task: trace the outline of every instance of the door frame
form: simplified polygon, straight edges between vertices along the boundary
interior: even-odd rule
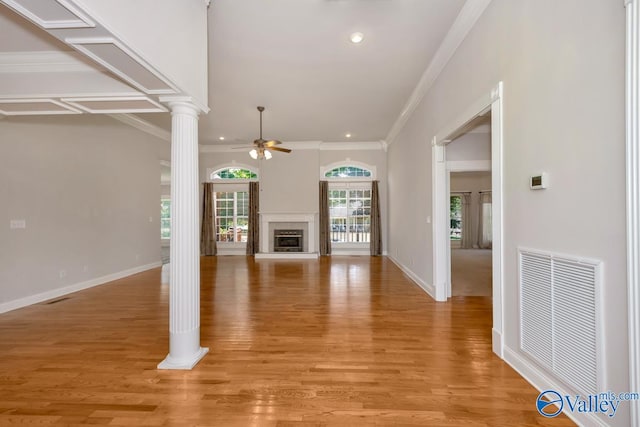
[[[450,187],[451,183],[451,174],[461,172],[491,172],[491,160],[487,161],[460,161],[446,162],[446,186],[448,197],[452,195]],[[451,256],[451,238],[448,239],[447,254],[447,278],[446,282],[447,292],[447,298],[452,297],[452,283],[451,279],[452,275]],[[445,153],[445,162],[446,160],[446,151]]]
[[[631,391],[640,391],[640,230],[640,70],[640,0],[625,0],[626,14],[626,143],[626,178],[627,258],[628,318],[629,360],[629,378]],[[640,421],[640,401],[629,401],[631,412],[631,425],[638,425]]]
[[[499,82],[494,88],[471,104],[462,114],[442,128],[432,139],[432,200],[434,220],[432,224],[434,240],[433,261],[433,283],[435,290],[435,300],[446,301],[450,295],[450,271],[449,210],[449,179],[446,160],[446,146],[457,131],[478,117],[491,112],[491,160],[492,182],[492,235],[493,241],[492,264],[493,277],[492,286],[493,314],[492,349],[499,357],[503,358],[504,315],[503,292],[504,275],[503,266],[504,255],[503,250],[503,88],[503,82]]]

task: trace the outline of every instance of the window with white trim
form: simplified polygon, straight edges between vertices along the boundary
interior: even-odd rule
[[[332,244],[343,245],[368,245],[370,241],[371,183],[375,174],[374,168],[354,163],[343,162],[331,165],[321,171],[321,177],[329,182],[328,199],[329,197],[330,237]]]
[[[170,240],[171,230],[171,202],[170,198],[161,197],[161,202],[160,209],[161,207],[160,217],[161,239],[166,240]]]
[[[333,243],[370,243],[370,224],[371,194],[370,183],[367,188],[341,188],[329,189],[330,238]]]
[[[249,196],[248,191],[221,191],[214,193],[215,209],[216,239],[219,242],[246,242],[247,240],[249,201]]]
[[[214,193],[216,238],[217,242],[236,243],[246,243],[248,230],[249,199],[248,182],[257,180],[258,176],[256,172],[248,168],[237,166],[232,166],[215,170],[209,173],[209,177],[214,184]]]

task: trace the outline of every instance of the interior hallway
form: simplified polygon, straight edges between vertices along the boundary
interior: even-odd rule
[[[446,303],[436,303],[385,257],[333,257],[310,261],[256,260],[244,257],[202,257],[201,342],[211,350],[192,371],[160,371],[155,368],[168,352],[168,285],[160,285],[160,268],[67,296],[58,302],[42,303],[0,315],[0,424],[130,425],[273,426],[356,426],[371,425],[504,426],[573,425],[565,416],[544,420],[535,409],[536,390],[491,352],[491,300],[483,297],[457,297]]]

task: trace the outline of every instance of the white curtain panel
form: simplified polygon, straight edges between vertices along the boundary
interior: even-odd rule
[[[480,248],[487,249],[492,249],[492,196],[490,191],[480,193],[479,210],[478,244]]]

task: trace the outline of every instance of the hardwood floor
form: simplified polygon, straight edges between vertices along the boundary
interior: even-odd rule
[[[0,425],[76,425],[99,424],[134,426],[361,426],[369,425],[476,426],[574,425],[565,416],[545,420],[535,409],[536,390],[491,352],[491,300],[484,297],[454,298],[450,303],[435,303],[385,258],[335,257],[312,261],[280,261],[235,257],[202,257],[202,344],[211,350],[193,371],[160,371],[155,368],[168,352],[168,287],[160,285],[160,268],[74,294],[59,302],[40,304],[0,315]]]

